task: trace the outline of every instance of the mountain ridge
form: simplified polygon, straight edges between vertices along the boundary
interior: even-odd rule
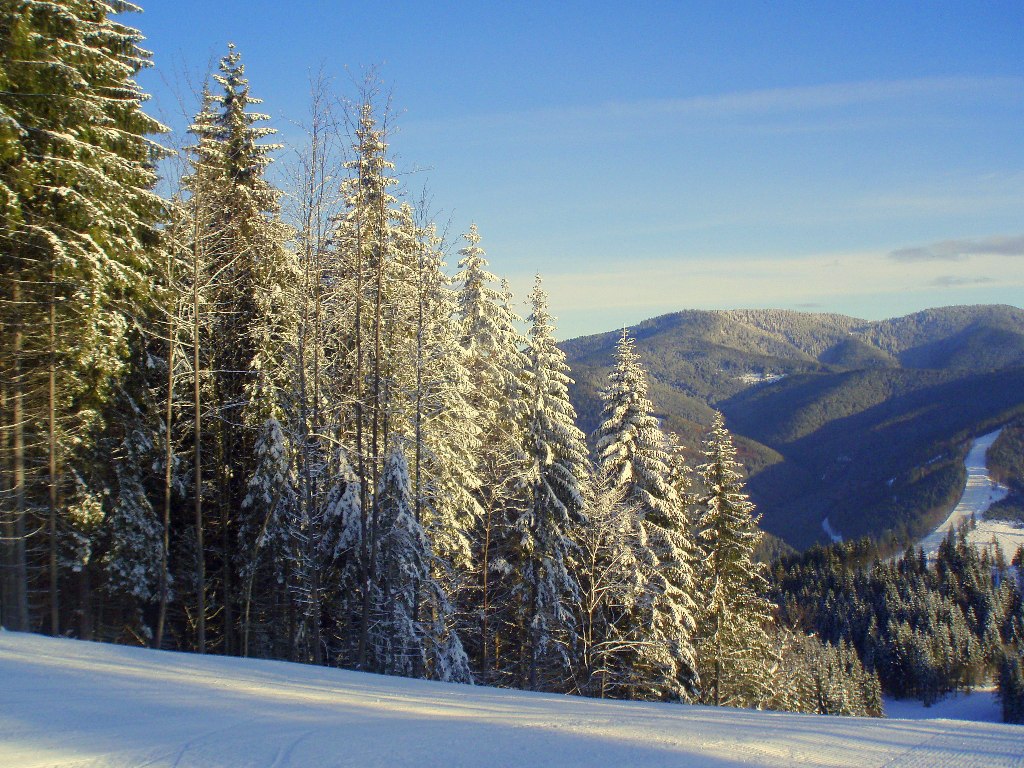
[[[823,519],[847,536],[866,534],[908,540],[922,533],[953,506],[962,475],[961,451],[967,439],[1024,413],[1024,310],[1010,305],[969,305],[928,309],[901,317],[874,321],[832,313],[807,313],[790,310],[686,310],[649,319],[633,328],[641,358],[649,373],[655,415],[688,446],[696,447],[714,408],[723,412],[736,437],[749,477],[750,492],[762,512],[765,529],[800,548],[825,539]],[[571,392],[584,432],[591,433],[599,424],[600,396],[619,331],[572,339],[562,344],[576,380]]]

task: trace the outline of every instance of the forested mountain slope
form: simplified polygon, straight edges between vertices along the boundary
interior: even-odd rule
[[[824,538],[823,519],[844,536],[875,535],[917,536],[940,519],[955,502],[962,480],[962,456],[967,439],[1024,413],[1024,310],[1004,305],[936,308],[893,320],[867,321],[835,314],[815,314],[778,310],[686,311],[647,320],[635,329],[638,350],[651,375],[651,396],[659,417],[689,445],[695,445],[714,408],[722,411],[735,435],[750,476],[750,490],[763,515],[762,527],[800,548]],[[596,427],[598,401],[617,331],[568,341],[564,344],[576,381],[572,394],[585,432]]]

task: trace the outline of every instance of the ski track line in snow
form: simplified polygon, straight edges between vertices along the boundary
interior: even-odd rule
[[[540,768],[544,767],[730,768],[737,766],[896,768],[904,766],[1024,768],[1024,727],[948,720],[873,720],[592,699],[425,682],[285,663],[162,652],[0,631],[0,768],[43,768],[356,768]]]
[[[969,541],[983,547],[991,544],[994,535],[1008,559],[1020,544],[1024,544],[1024,529],[1002,521],[987,521],[983,519],[984,514],[993,503],[1007,496],[1008,488],[997,483],[989,476],[986,460],[986,453],[1002,431],[1001,428],[974,440],[965,460],[966,477],[965,486],[959,501],[945,521],[929,534],[920,540],[918,544],[929,557],[934,557],[949,531],[974,517],[977,523],[977,528],[969,533]]]

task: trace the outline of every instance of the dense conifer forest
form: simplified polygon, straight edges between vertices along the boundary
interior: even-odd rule
[[[1021,602],[1021,569],[1024,549],[1018,550],[1008,562],[998,545],[981,551],[967,542],[967,525],[945,538],[933,561],[920,550],[908,549],[902,556],[884,558],[878,545],[867,539],[813,548],[802,554],[783,557],[773,567],[773,595],[782,621],[811,632],[830,644],[854,649],[867,667],[876,671],[884,689],[895,696],[919,698],[930,705],[949,692],[967,691],[988,684],[995,673],[1000,687],[1005,721],[1022,722],[1024,681],[1020,663],[1024,640],[1024,614]]]
[[[646,372],[628,331],[622,331],[601,395],[601,416],[589,445],[568,395],[572,379],[539,275],[522,316],[507,284],[490,271],[481,227],[450,243],[417,197],[398,183],[391,148],[395,120],[376,80],[368,79],[350,103],[340,101],[324,78],[313,79],[305,145],[294,148],[288,189],[274,185],[267,169],[283,155],[246,75],[242,52],[230,45],[204,84],[182,152],[173,155],[165,128],[145,114],[136,74],[152,64],[123,0],[0,3],[0,520],[3,534],[0,621],[8,629],[206,653],[280,659],[414,677],[608,697],[690,702],[854,715],[880,715],[882,690],[928,698],[1000,674],[1011,720],[1020,710],[1021,597],[1009,568],[952,541],[934,566],[913,557],[867,570],[851,556],[813,551],[770,568],[754,557],[762,538],[731,434],[719,413],[709,431],[683,446],[652,413]],[[175,193],[157,196],[159,176]],[[891,601],[868,601],[880,589]]]

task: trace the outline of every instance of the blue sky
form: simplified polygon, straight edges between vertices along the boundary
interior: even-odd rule
[[[253,90],[288,141],[305,113],[308,73],[323,62],[341,94],[352,96],[366,66],[376,66],[400,111],[392,144],[404,182],[416,194],[426,184],[454,234],[477,222],[492,266],[524,296],[535,272],[543,274],[563,337],[601,331],[684,308],[780,307],[879,318],[939,305],[994,302],[1021,305],[1024,267],[1024,2],[888,2],[381,3],[143,0],[145,12],[128,20],[144,32],[157,66],[140,80],[154,98],[150,109],[173,125],[180,125],[175,95],[234,42],[242,53]]]

